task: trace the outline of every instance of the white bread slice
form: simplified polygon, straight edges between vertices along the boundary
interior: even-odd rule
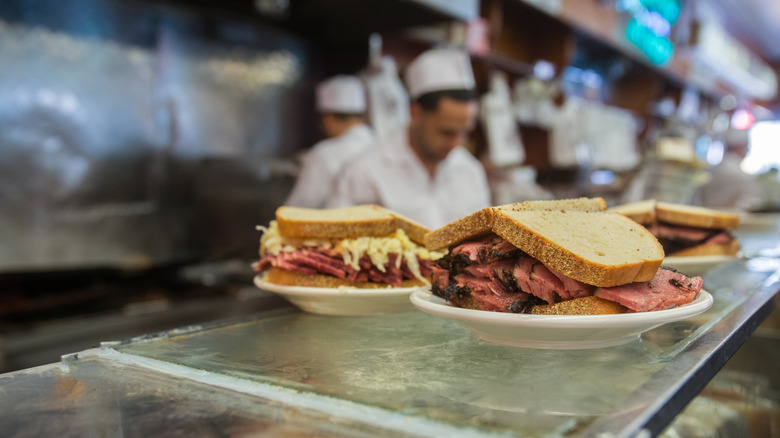
[[[741,217],[737,214],[703,207],[663,202],[656,203],[656,219],[660,222],[693,227],[715,229],[730,229],[737,228]]]
[[[607,287],[642,281],[649,281],[654,277],[664,257],[663,249],[654,236],[643,227],[626,217],[615,213],[549,210],[529,211],[513,211],[497,210],[494,217],[493,232],[544,264],[576,280],[600,287]]]
[[[287,237],[312,238],[327,238],[334,239],[368,237],[384,237],[394,232],[399,228],[403,229],[412,241],[422,245],[424,236],[430,230],[415,222],[391,211],[376,205],[361,205],[348,207],[328,209],[316,209],[286,206],[279,207],[275,213],[280,235]]]
[[[655,199],[650,199],[641,201],[619,205],[608,209],[608,211],[621,214],[628,217],[638,223],[644,225],[648,225],[654,223],[656,220],[656,205],[657,203]]]
[[[425,246],[430,250],[440,250],[465,240],[492,231],[496,211],[570,210],[581,211],[605,211],[606,203],[604,199],[599,197],[593,198],[582,198],[572,199],[528,201],[485,208],[433,231],[425,235]]]

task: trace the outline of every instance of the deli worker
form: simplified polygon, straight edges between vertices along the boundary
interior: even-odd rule
[[[452,49],[433,49],[418,56],[406,69],[405,80],[411,100],[409,125],[346,164],[336,186],[336,194],[330,206],[342,206],[362,204],[378,204],[411,218],[430,228],[437,228],[490,205],[490,194],[485,171],[480,162],[462,146],[475,126],[478,106],[476,101],[475,84],[469,57],[465,52]]]
[[[371,129],[366,125],[364,115],[366,108],[365,90],[361,80],[355,76],[339,75],[321,82],[316,88],[316,108],[320,115],[322,126],[326,139],[315,144],[304,158],[298,179],[285,204],[298,207],[319,208],[325,207],[333,193],[335,181],[344,163],[372,145],[375,137]]]

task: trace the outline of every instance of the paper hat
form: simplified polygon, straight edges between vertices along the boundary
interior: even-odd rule
[[[354,76],[344,75],[338,75],[325,80],[318,85],[316,89],[316,107],[319,112],[329,112],[353,114],[363,113],[366,109],[366,100],[364,87],[360,79]]]
[[[463,89],[475,89],[475,82],[468,54],[460,50],[452,49],[433,49],[423,53],[413,60],[406,70],[405,78],[409,94],[412,99],[416,99],[424,94],[436,91]]]

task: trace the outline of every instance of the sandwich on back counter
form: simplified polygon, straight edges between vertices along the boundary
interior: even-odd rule
[[[350,207],[329,209],[314,209],[282,206],[276,210],[276,219],[266,227],[257,227],[263,233],[260,242],[260,260],[254,264],[254,270],[264,273],[262,278],[268,282],[283,285],[330,288],[347,287],[364,288],[410,287],[428,284],[434,261],[444,254],[427,250],[423,245],[423,237],[430,230],[396,213],[375,205],[362,205]]]
[[[449,250],[448,254],[436,261],[432,274],[431,285],[432,293],[459,307],[490,311],[520,313],[578,315],[655,311],[690,303],[696,298],[703,285],[701,276],[690,278],[674,270],[660,267],[665,253],[653,234],[632,220],[620,214],[606,212],[606,203],[601,197],[551,201],[531,201],[483,209],[425,235],[426,248],[433,251]]]
[[[611,208],[610,211],[624,215],[644,226],[656,237],[663,247],[667,257],[682,257],[720,255],[736,255],[740,248],[739,243],[729,230],[737,228],[741,219],[738,214],[701,207],[655,201],[651,199],[622,205]]]

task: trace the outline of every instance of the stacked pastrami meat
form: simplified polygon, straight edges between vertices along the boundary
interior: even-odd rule
[[[314,247],[296,248],[292,251],[264,255],[255,266],[255,271],[264,271],[272,266],[301,274],[319,274],[330,275],[353,282],[364,282],[369,281],[377,283],[388,284],[394,287],[399,287],[404,280],[415,279],[416,277],[410,269],[407,260],[403,259],[401,264],[397,263],[398,254],[390,253],[382,271],[375,265],[367,254],[361,257],[358,262],[360,269],[356,269],[345,262],[341,253],[333,248]],[[430,278],[434,261],[417,258],[417,262],[420,273],[424,278]]]
[[[450,301],[482,310],[502,312],[527,313],[532,306],[552,304],[566,300],[593,295],[625,306],[627,312],[642,312],[660,310],[688,303],[694,300],[702,288],[702,277],[690,278],[672,269],[660,268],[652,281],[633,283],[619,286],[598,288],[573,279],[544,265],[493,233],[482,237],[464,242],[455,247],[444,257],[437,261],[432,274],[432,291],[435,295]]]
[[[699,245],[719,245],[728,243],[734,241],[734,237],[728,230],[722,229],[711,229],[686,226],[657,222],[646,227],[658,240],[661,244],[666,254],[672,255],[677,252]]]

